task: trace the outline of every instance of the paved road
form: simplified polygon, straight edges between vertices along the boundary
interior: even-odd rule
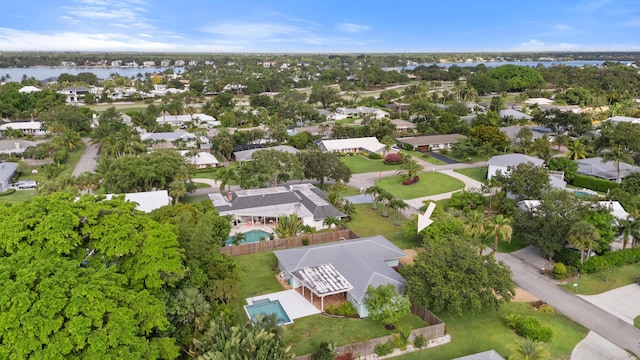
[[[511,268],[514,281],[517,285],[538,298],[550,304],[561,313],[598,334],[623,349],[627,349],[640,356],[640,330],[611,314],[575,295],[559,287],[540,274],[538,269],[526,263],[512,254],[499,253],[495,256]]]
[[[92,145],[90,143],[91,139],[87,138],[83,138],[82,140],[85,145],[85,147],[79,161],[74,169],[72,174],[75,178],[83,172],[90,172],[94,171],[97,166],[97,161],[100,144],[96,144]]]

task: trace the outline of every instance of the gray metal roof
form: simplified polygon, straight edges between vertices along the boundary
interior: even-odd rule
[[[488,351],[487,351],[470,355],[453,359],[454,360],[504,360],[504,358],[498,353],[494,350],[490,350]]]
[[[594,176],[610,180],[618,178],[618,171],[614,161],[609,161],[603,162],[603,157],[597,157],[593,158],[589,158],[577,160],[578,168],[577,173],[587,175]],[[619,162],[620,172],[620,178],[623,178],[633,173],[640,173],[640,168],[623,162]]]
[[[299,279],[301,282],[315,294],[319,296],[325,296],[344,292],[353,288],[351,284],[330,264],[308,267],[296,270],[292,272],[292,275]]]
[[[544,162],[543,160],[538,158],[522,154],[515,154],[511,154],[499,155],[491,157],[488,162],[488,165],[503,166],[516,166],[520,164],[529,162],[537,166],[543,166]]]
[[[17,163],[9,162],[1,162],[0,165],[0,183],[9,182],[17,170],[18,165]]]
[[[233,191],[231,201],[220,194],[211,194],[210,198],[220,215],[233,214],[238,215],[273,216],[288,215],[292,213],[297,213],[302,216],[312,216],[317,221],[331,216],[336,217],[344,217],[345,215],[328,202],[325,193],[311,184],[297,184],[293,185]]]
[[[388,260],[394,260],[407,255],[381,235],[372,237],[343,241],[276,251],[274,253],[285,270],[291,273],[302,268],[330,264],[354,287],[347,292],[360,304],[365,297],[368,286],[377,286],[389,284],[394,284],[400,293],[404,293],[404,278],[397,272],[384,262]]]
[[[499,115],[501,118],[510,117],[514,119],[521,120],[531,120],[534,118],[533,117],[529,115],[519,111],[512,109],[505,109],[499,111]]]

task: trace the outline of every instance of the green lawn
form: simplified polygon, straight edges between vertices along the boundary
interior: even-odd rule
[[[400,360],[420,360],[424,359],[437,360],[447,360],[493,349],[506,358],[512,353],[512,348],[520,338],[506,325],[505,317],[510,314],[531,315],[537,317],[544,326],[550,326],[553,330],[553,339],[544,346],[550,351],[551,359],[569,359],[573,349],[586,335],[588,330],[560,314],[550,315],[533,310],[528,303],[508,303],[498,311],[489,311],[479,315],[458,317],[446,314],[439,317],[445,322],[447,331],[452,337],[451,343],[424,350],[418,351],[394,358]]]
[[[381,323],[372,321],[368,319],[347,319],[331,318],[320,315],[315,315],[294,320],[295,323],[285,326],[285,343],[292,346],[292,352],[298,355],[313,353],[322,341],[332,342],[337,346],[345,345],[359,342],[392,334],[398,331],[387,331]],[[402,320],[397,327],[412,328],[418,328],[426,326],[426,322],[413,315]]]
[[[384,164],[383,160],[373,160],[365,158],[361,156],[344,156],[346,157],[341,157],[341,161],[349,167],[353,173],[365,173],[385,171],[394,170],[398,170],[401,165],[388,165]]]
[[[143,102],[125,103],[119,103],[115,102],[117,103],[100,104],[84,105],[94,111],[98,112],[102,112],[111,107],[114,107],[118,110],[122,112],[127,111],[132,111],[130,110],[136,111],[147,110],[148,105]]]
[[[195,186],[196,189],[209,188],[211,188],[211,185],[204,183],[198,182],[194,182]]]
[[[430,154],[419,152],[420,151],[402,149],[400,151],[401,154],[406,154],[420,159],[428,162],[435,165],[445,165],[446,163],[429,155]]]
[[[484,182],[486,180],[487,176],[488,167],[478,167],[476,168],[472,168],[460,169],[454,170],[454,171],[469,177],[480,182]]]
[[[2,196],[0,196],[0,202],[4,201],[14,203],[26,201],[36,195],[37,195],[37,191],[35,190],[17,190],[17,191],[10,195]]]
[[[356,213],[346,225],[355,233],[361,237],[365,237],[378,235],[382,235],[401,249],[413,248],[421,245],[416,239],[406,236],[406,223],[409,221],[405,218],[401,218],[401,226],[394,226],[393,216],[386,218],[380,216],[380,210],[375,210],[371,209],[372,204],[360,204],[356,206]]]
[[[469,159],[467,158],[457,157],[455,156],[450,152],[445,155],[442,155],[460,162],[483,162],[488,161],[488,159],[492,156],[480,155],[475,155],[470,157],[470,161],[466,161]]]
[[[623,286],[635,283],[638,275],[640,275],[640,263],[627,265],[617,268],[592,274],[585,274],[579,279],[572,280],[566,284],[560,285],[569,291],[584,295],[590,295],[602,293]],[[573,283],[578,283],[578,286],[574,288]]]
[[[510,242],[499,241],[498,246],[498,252],[504,253],[508,253],[522,249],[529,245],[524,239],[516,234],[512,238]]]
[[[465,186],[462,181],[441,173],[434,172],[432,173],[423,173],[419,174],[420,178],[420,182],[410,185],[401,185],[402,176],[398,175],[389,177],[385,177],[377,180],[376,184],[400,199],[409,199],[445,193],[461,189]]]
[[[636,328],[640,328],[640,316],[637,316],[634,320],[634,325]]]

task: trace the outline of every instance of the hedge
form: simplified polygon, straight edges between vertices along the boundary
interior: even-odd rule
[[[577,187],[584,188],[606,193],[611,189],[617,188],[620,184],[613,181],[598,178],[579,174],[576,174],[573,180],[572,185]]]
[[[523,316],[518,318],[515,322],[514,326],[514,330],[520,335],[530,340],[538,342],[549,342],[553,335],[553,330],[549,327],[542,326],[537,318],[530,316]]]
[[[632,249],[625,249],[613,252],[609,252],[599,256],[591,257],[588,261],[583,264],[582,269],[583,273],[594,273],[613,268],[640,262],[640,246]]]
[[[368,153],[368,158],[374,160],[382,159],[382,155],[375,153]]]

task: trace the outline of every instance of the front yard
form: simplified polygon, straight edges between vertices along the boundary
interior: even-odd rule
[[[372,160],[362,156],[354,155],[352,156],[345,156],[340,158],[343,163],[344,163],[351,169],[352,173],[367,173],[384,171],[395,170],[399,169],[400,165],[385,165],[382,159],[378,160]]]
[[[411,185],[401,185],[403,176],[399,175],[381,178],[376,181],[376,184],[398,198],[403,200],[440,194],[459,190],[464,188],[464,182],[444,174],[437,172],[432,172],[419,174],[420,181]]]
[[[454,170],[454,171],[469,177],[480,182],[483,182],[487,179],[487,175],[488,167],[484,166],[486,167],[467,168],[463,169],[458,169]]]
[[[623,266],[591,274],[584,274],[581,278],[572,280],[560,286],[571,292],[575,292],[582,295],[591,295],[598,294],[634,283],[640,274],[640,263]],[[573,284],[579,284],[574,288]]]

